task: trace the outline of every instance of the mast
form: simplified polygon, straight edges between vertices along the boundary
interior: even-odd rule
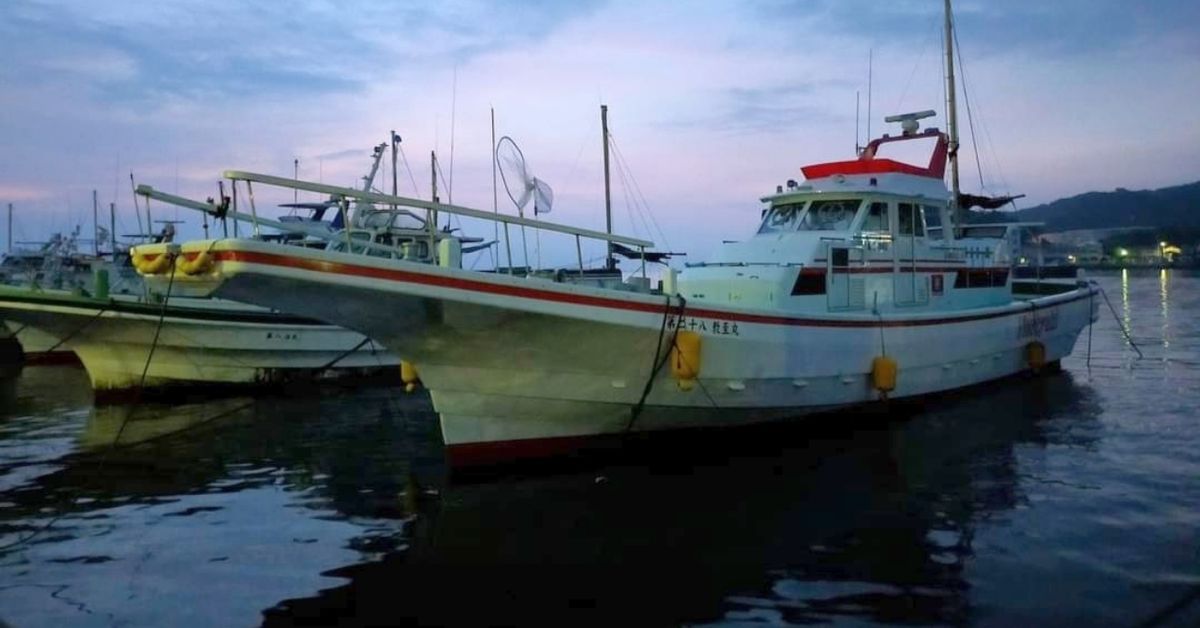
[[[947,122],[949,138],[948,154],[951,170],[951,210],[953,214],[955,223],[962,224],[966,221],[959,206],[960,185],[959,178],[959,167],[957,155],[959,145],[958,138],[955,79],[953,57],[953,24],[951,0],[944,0],[945,23],[944,28],[946,62]]]
[[[397,169],[397,149],[400,138],[393,129],[391,132],[391,156],[393,181],[392,182],[392,196],[398,196]]]
[[[115,202],[110,202],[110,246],[112,259],[115,264],[117,248],[116,245],[116,230],[115,207]]]
[[[98,212],[98,201],[97,190],[93,189],[93,233],[94,255],[99,258],[99,235]]]
[[[437,177],[438,165],[435,151],[431,151],[431,199],[433,203],[439,203],[438,192]],[[431,215],[431,224],[436,228],[438,218],[436,208]]]
[[[7,251],[10,255],[12,252],[12,230],[13,204],[8,202],[7,210],[8,208],[7,217]]]
[[[605,203],[606,219],[606,233],[612,235],[612,227],[611,194],[610,185],[609,146],[609,137],[607,119],[607,105],[601,105],[601,117],[602,129]],[[606,269],[612,270],[615,266],[615,261],[613,255],[613,246],[611,241],[607,241]]]

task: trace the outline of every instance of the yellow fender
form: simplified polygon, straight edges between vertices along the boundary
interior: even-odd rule
[[[1046,363],[1046,352],[1045,345],[1039,341],[1032,341],[1026,345],[1025,351],[1027,364],[1035,372],[1039,371]]]
[[[873,359],[871,373],[873,387],[885,396],[889,393],[895,390],[898,376],[898,365],[895,360],[887,356],[878,356]]]
[[[193,258],[189,259],[186,254],[180,256],[177,262],[176,267],[186,275],[195,275],[207,272],[212,268],[213,264],[212,256],[208,250],[204,250],[197,253]]]
[[[132,258],[132,262],[136,270],[143,275],[156,275],[165,272],[171,267],[173,259],[170,253],[164,250],[158,253],[137,253]]]
[[[701,370],[702,360],[701,348],[702,344],[701,337],[697,332],[682,330],[677,332],[670,356],[672,375],[677,381],[679,388],[686,391],[692,389]]]
[[[417,387],[419,379],[419,374],[415,366],[410,362],[402,360],[400,364],[401,378],[405,386],[405,392],[413,392]]]

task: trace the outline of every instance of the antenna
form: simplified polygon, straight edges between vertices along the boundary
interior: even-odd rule
[[[452,204],[453,175],[454,169],[455,120],[456,108],[457,80],[457,63],[453,71],[452,96],[450,139],[450,150],[449,179],[447,182],[447,203]]]
[[[871,132],[872,91],[873,83],[873,48],[869,50],[868,69],[868,99],[867,122],[867,138],[868,142],[872,139]]]
[[[860,118],[860,92],[856,89],[856,102],[855,125],[855,154],[857,155],[861,154],[862,148],[860,144],[860,134],[859,130]]]

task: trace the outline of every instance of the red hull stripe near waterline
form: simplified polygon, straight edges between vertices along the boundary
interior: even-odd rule
[[[489,466],[525,460],[553,458],[576,452],[595,442],[602,442],[604,437],[600,435],[583,436],[554,437],[452,444],[446,445],[446,459],[450,466],[454,468]]]
[[[640,312],[663,314],[663,305],[556,291],[394,269],[390,269],[253,251],[235,251],[226,250],[214,252],[213,259],[218,262],[228,261],[290,268],[331,274],[361,277],[545,301]],[[811,327],[840,327],[863,328],[924,326],[977,321],[1029,313],[1033,308],[979,314],[922,319],[896,320],[847,320],[788,317],[716,310],[687,306],[684,312],[684,316],[734,322]],[[1087,298],[1089,294],[1085,293],[1054,305],[1060,305]]]

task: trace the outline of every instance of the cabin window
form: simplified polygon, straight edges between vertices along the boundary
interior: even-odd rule
[[[768,211],[758,232],[760,234],[770,233],[789,232],[796,230],[797,225],[803,212],[804,202],[775,205]]]
[[[899,235],[917,236],[920,237],[924,236],[924,227],[919,206],[907,203],[901,203],[898,207],[898,231]]]
[[[861,199],[840,199],[838,200],[816,200],[812,202],[796,228],[802,231],[844,231],[848,230],[862,202]]]
[[[942,229],[940,207],[929,205],[924,205],[922,211],[927,235],[933,239],[941,239],[943,233]]]
[[[862,225],[861,231],[865,233],[890,233],[890,226],[888,208],[887,202],[872,202],[867,212]]]

